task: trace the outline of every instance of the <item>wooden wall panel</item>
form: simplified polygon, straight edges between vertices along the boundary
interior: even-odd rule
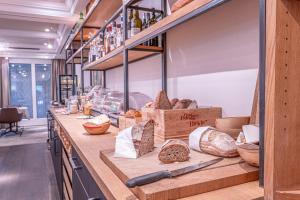
[[[265,140],[265,199],[270,200],[300,199],[300,139],[300,0],[267,0],[267,26],[266,79],[266,117]]]

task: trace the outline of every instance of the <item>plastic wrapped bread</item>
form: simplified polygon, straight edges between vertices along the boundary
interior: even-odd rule
[[[173,140],[167,140],[162,146],[158,155],[158,159],[163,163],[167,164],[168,163],[179,162],[183,162],[189,160],[189,158],[190,150],[188,146],[184,141],[176,139],[171,139]]]
[[[115,155],[116,157],[133,158],[137,158],[150,152],[154,150],[154,122],[155,121],[151,120],[149,121],[141,122],[137,124],[132,127],[125,129],[119,133],[117,137],[116,136]]]
[[[195,130],[189,135],[189,147],[192,149],[210,154],[217,156],[224,157],[235,157],[239,155],[237,151],[237,147],[235,143],[235,140],[229,135],[225,133],[218,131],[211,127],[200,127]]]

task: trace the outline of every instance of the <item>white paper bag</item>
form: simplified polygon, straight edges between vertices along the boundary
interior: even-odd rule
[[[203,134],[209,129],[213,129],[213,128],[209,126],[204,126],[206,127],[200,127],[194,130],[189,136],[189,147],[192,149],[199,151],[201,151],[200,146],[200,140]]]
[[[137,158],[137,153],[134,147],[134,145],[132,137],[132,127],[128,127],[130,128],[125,129],[120,132],[116,138],[115,151],[114,157],[133,158]]]

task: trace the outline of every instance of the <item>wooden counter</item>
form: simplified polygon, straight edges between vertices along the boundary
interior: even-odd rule
[[[98,136],[93,136],[85,134],[86,132],[82,126],[85,120],[76,119],[77,115],[64,115],[56,113],[51,109],[54,118],[66,133],[70,140],[73,147],[77,152],[101,190],[103,192],[107,199],[114,199],[118,200],[129,199],[137,199],[136,197],[99,157],[99,151],[108,150],[114,148],[115,136],[118,131],[118,129],[112,126],[109,130],[109,134]],[[227,198],[231,200],[240,200],[242,195],[243,200],[255,199],[263,196],[263,189],[259,188],[257,181],[248,183],[223,189],[186,198],[184,198],[185,200],[204,199],[213,199],[215,200]]]

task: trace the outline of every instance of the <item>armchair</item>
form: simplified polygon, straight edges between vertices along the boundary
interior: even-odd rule
[[[1,109],[0,110],[0,124],[9,124],[9,128],[5,129],[5,130],[0,136],[6,135],[10,133],[14,133],[16,134],[20,133],[21,136],[22,132],[21,130],[19,133],[18,126],[18,122],[20,122],[22,120],[23,114],[18,112],[18,109],[16,108],[3,108]],[[15,125],[16,129],[14,131],[13,128]]]

